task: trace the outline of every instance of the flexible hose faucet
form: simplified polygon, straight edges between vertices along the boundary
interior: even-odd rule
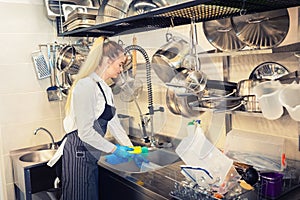
[[[153,116],[154,112],[153,101],[152,87],[151,80],[151,64],[148,55],[145,50],[141,47],[137,45],[130,45],[125,48],[125,53],[127,53],[131,50],[136,50],[140,52],[143,56],[145,60],[146,64],[146,73],[148,97],[148,106],[150,119],[151,131],[151,136],[150,140],[151,146],[154,146],[155,141],[154,137],[153,124]],[[144,135],[148,135],[146,133],[145,127],[143,127],[144,129],[143,128]],[[145,124],[143,120],[142,121],[142,125],[145,126]],[[146,136],[145,141],[149,139]]]
[[[34,135],[35,135],[39,132],[38,131],[42,130],[46,132],[51,138],[52,146],[51,144],[51,149],[56,149],[56,147],[53,136],[50,132],[50,130],[49,132],[46,128],[40,127],[38,128],[34,131]]]

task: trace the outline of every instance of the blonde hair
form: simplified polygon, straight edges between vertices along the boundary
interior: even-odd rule
[[[68,95],[65,107],[66,114],[68,114],[70,110],[70,106],[72,97],[73,90],[79,80],[84,78],[88,76],[92,73],[95,72],[98,67],[101,66],[101,72],[102,74],[105,70],[107,66],[102,66],[103,58],[106,57],[113,61],[117,59],[120,55],[122,53],[124,53],[124,49],[119,44],[114,41],[109,40],[105,37],[100,37],[95,40],[85,61],[80,68],[80,69],[74,80],[70,89]]]

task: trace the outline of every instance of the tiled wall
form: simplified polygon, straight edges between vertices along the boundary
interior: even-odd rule
[[[31,58],[31,53],[38,49],[38,44],[57,41],[56,35],[55,24],[47,18],[46,10],[41,0],[22,0],[8,1],[0,0],[0,18],[3,19],[0,30],[0,42],[1,46],[0,63],[0,173],[0,200],[14,200],[13,180],[8,151],[50,142],[48,136],[41,134],[34,136],[33,131],[38,127],[42,126],[48,129],[54,134],[55,140],[59,140],[63,134],[62,122],[63,114],[63,102],[48,102],[46,90],[50,84],[49,79],[37,80]],[[297,134],[298,128],[296,123],[291,120],[286,116],[275,122],[270,122],[261,118],[249,118],[241,116],[233,116],[234,127],[244,129],[250,129],[258,124],[259,132],[263,133],[279,135],[287,138],[289,142],[288,151],[291,157],[300,159],[296,144],[298,143]],[[171,113],[165,104],[165,94],[166,88],[152,70],[154,97],[154,106],[164,106],[165,112],[155,114],[155,131],[178,137],[184,137],[187,122],[191,120]],[[298,60],[293,57],[284,56],[280,57],[274,56],[259,56],[252,63],[250,57],[232,58],[233,67],[231,77],[233,81],[237,81],[248,76],[253,67],[266,60],[272,60],[281,61],[292,70],[299,68]],[[189,31],[189,25],[180,27],[135,34],[139,45],[145,48],[150,57],[165,41],[165,33],[170,32],[179,34],[188,39]],[[200,116],[203,127],[208,133],[210,137],[214,138],[218,135],[217,139],[220,147],[224,141],[224,115],[218,116],[205,113]],[[201,62],[203,71],[207,73],[211,79],[221,79],[222,67],[221,58],[203,58]],[[136,107],[133,103],[124,104],[117,95],[116,100],[119,113],[129,113],[135,115],[134,126],[138,128],[138,115]],[[208,50],[214,49],[205,38],[200,24],[198,27],[198,38],[201,48]],[[138,100],[143,111],[147,113],[147,95],[145,88],[143,94]],[[114,38],[123,40],[126,45],[131,44],[132,35]],[[138,77],[145,82],[145,70],[138,70]],[[144,62],[143,58],[138,54],[139,61]],[[242,68],[241,63],[249,65]]]
[[[54,42],[56,38],[56,33],[55,26],[52,21],[48,20],[43,2],[39,0],[23,1],[0,1],[0,16],[1,20],[0,37],[0,42],[1,46],[0,53],[0,142],[0,172],[1,176],[0,195],[0,199],[7,200],[14,200],[14,195],[12,171],[9,156],[9,151],[12,150],[50,142],[49,136],[43,133],[34,136],[32,131],[41,126],[45,127],[53,133],[56,140],[60,139],[62,135],[62,125],[61,121],[62,117],[61,111],[63,106],[61,102],[48,102],[46,90],[50,85],[49,79],[37,80],[36,76],[31,58],[31,53],[38,49],[38,45],[42,43]]]

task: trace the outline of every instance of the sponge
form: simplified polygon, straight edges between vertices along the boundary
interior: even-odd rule
[[[129,153],[134,154],[148,154],[148,152],[149,152],[147,147],[135,146],[133,146],[129,147],[134,149],[132,151],[128,151]]]

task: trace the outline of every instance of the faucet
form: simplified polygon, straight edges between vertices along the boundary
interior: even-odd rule
[[[52,146],[51,144],[51,149],[56,149],[56,147],[53,136],[50,132],[50,130],[49,132],[46,128],[40,127],[38,128],[34,131],[34,135],[35,135],[39,132],[38,131],[42,130],[46,132],[51,138]]]
[[[147,82],[148,100],[148,106],[150,119],[149,119],[151,127],[151,130],[150,143],[153,148],[155,145],[155,141],[153,127],[153,117],[154,113],[153,100],[152,88],[151,79],[151,64],[148,55],[145,50],[141,47],[137,45],[130,45],[125,48],[125,53],[127,53],[131,50],[136,50],[140,52],[143,56],[146,62],[146,76]],[[145,122],[143,119],[142,115],[140,115],[142,125],[143,129],[145,142],[147,142],[149,141],[149,137],[147,135],[145,128]]]

